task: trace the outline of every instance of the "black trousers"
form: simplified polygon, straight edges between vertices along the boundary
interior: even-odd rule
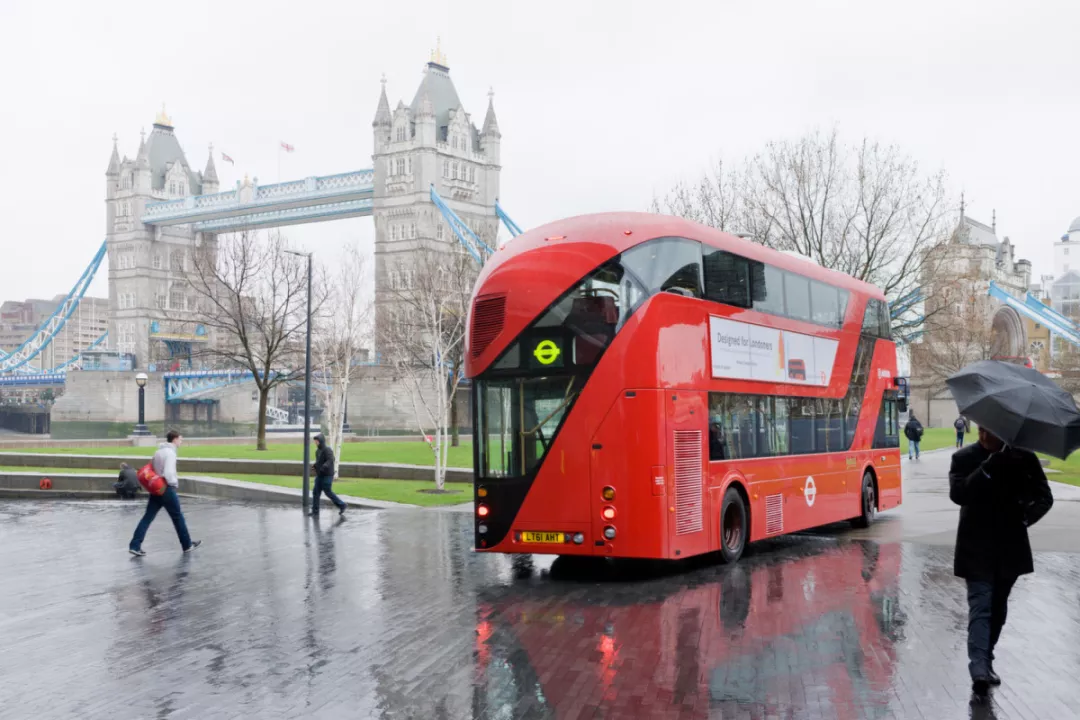
[[[316,476],[312,501],[312,512],[316,514],[319,513],[320,495],[324,493],[333,504],[340,509],[345,507],[345,503],[332,491],[333,476]]]
[[[988,677],[994,658],[994,650],[1006,621],[1008,599],[1016,579],[1015,577],[999,577],[992,581],[982,580],[967,580],[969,615],[968,642],[969,669],[972,679]]]

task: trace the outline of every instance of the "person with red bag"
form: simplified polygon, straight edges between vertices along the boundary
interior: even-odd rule
[[[147,554],[141,547],[147,531],[158,513],[163,507],[171,518],[183,551],[187,553],[201,545],[201,541],[192,541],[182,512],[178,495],[177,450],[183,441],[180,433],[171,429],[166,436],[167,442],[162,443],[152,459],[152,470],[158,477],[145,478],[144,486],[148,491],[149,497],[146,510],[129,544],[129,552],[133,555],[141,557]],[[156,492],[163,477],[165,484],[162,492]],[[140,482],[144,481],[144,477],[140,477]]]

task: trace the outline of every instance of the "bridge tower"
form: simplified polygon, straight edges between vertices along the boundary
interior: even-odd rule
[[[478,129],[460,101],[445,56],[437,49],[427,64],[419,87],[409,107],[400,101],[392,112],[387,98],[385,78],[374,121],[374,173],[373,216],[375,224],[375,301],[377,309],[392,301],[392,290],[407,287],[409,269],[417,250],[424,247],[458,248],[457,240],[430,198],[431,186],[480,238],[493,247],[498,227],[495,204],[499,194],[501,136],[494,110],[492,92],[482,128]]]
[[[135,160],[120,158],[116,136],[106,175],[106,237],[109,267],[109,347],[122,353],[134,354],[137,367],[144,368],[190,351],[190,342],[202,341],[183,320],[195,302],[185,285],[184,272],[190,265],[190,252],[202,238],[188,225],[156,227],[141,223],[146,203],[217,192],[219,184],[211,152],[204,172],[192,170],[174,133],[173,123],[163,108],[155,119],[149,138],[143,133]]]

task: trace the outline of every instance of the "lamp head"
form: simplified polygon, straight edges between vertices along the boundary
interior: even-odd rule
[[[141,388],[146,386],[148,379],[147,373],[141,372],[136,375],[135,379],[138,386]]]

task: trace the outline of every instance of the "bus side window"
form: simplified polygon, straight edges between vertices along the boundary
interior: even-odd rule
[[[790,410],[790,442],[792,454],[814,453],[814,424],[813,399],[805,398],[789,398]]]
[[[761,283],[758,282],[757,274],[754,272],[753,285],[753,309],[761,312],[779,315],[785,314],[784,290],[784,273],[771,265],[755,264],[761,266]]]
[[[894,391],[885,391],[876,425],[873,448],[899,448],[899,421],[897,403]]]
[[[670,237],[652,240],[630,249],[623,255],[622,265],[643,281],[650,293],[672,291],[698,298],[702,297],[702,248],[699,242],[683,238]]]
[[[710,300],[743,308],[751,307],[750,263],[746,258],[721,250],[705,247],[703,260],[705,287],[705,297]]]

